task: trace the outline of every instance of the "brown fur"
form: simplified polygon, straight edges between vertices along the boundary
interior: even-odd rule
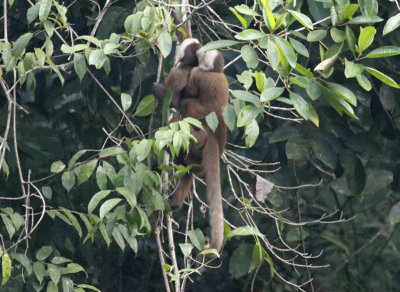
[[[196,54],[196,52],[201,46],[197,39],[187,39],[177,48],[176,59],[177,66],[173,68],[167,77],[164,84],[156,83],[153,86],[153,92],[155,96],[158,100],[162,100],[166,94],[168,90],[171,90],[172,98],[170,107],[178,107],[180,99],[180,94],[183,88],[187,85],[190,75],[191,70],[198,65],[198,60]]]
[[[225,76],[222,72],[223,66],[223,58],[221,54],[215,51],[204,53],[198,53],[199,61],[199,67],[194,68],[191,72],[189,82],[182,92],[179,108],[182,117],[193,117],[201,120],[205,131],[193,129],[191,133],[195,136],[198,141],[191,143],[189,155],[183,159],[184,163],[197,163],[201,164],[201,171],[204,173],[207,186],[207,199],[210,209],[209,213],[210,217],[211,235],[211,248],[215,248],[218,252],[221,250],[223,239],[224,223],[221,188],[220,181],[220,157],[224,151],[226,140],[226,133],[227,129],[221,114],[222,107],[228,103],[229,89],[228,83]],[[192,182],[192,174],[188,173],[181,178],[175,191],[172,195],[171,205],[176,206],[181,206],[190,189]],[[219,123],[215,133],[208,127],[203,118],[211,112],[215,112],[218,117]]]

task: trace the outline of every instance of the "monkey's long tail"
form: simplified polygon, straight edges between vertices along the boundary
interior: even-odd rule
[[[218,252],[221,250],[223,242],[224,226],[224,221],[222,201],[220,177],[220,153],[218,143],[214,135],[210,134],[204,147],[203,152],[202,166],[207,184],[206,190],[209,207],[209,212],[211,231],[211,248],[215,248]]]

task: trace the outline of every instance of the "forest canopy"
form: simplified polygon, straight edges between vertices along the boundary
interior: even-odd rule
[[[398,0],[260,0],[254,1],[224,0],[183,1],[146,0],[140,1],[117,0],[63,1],[55,0],[5,1],[1,3],[0,36],[0,223],[1,291],[208,291],[398,291],[400,287],[399,273],[400,171],[400,78],[400,4]],[[225,59],[224,72],[229,84],[229,104],[222,108],[223,121],[229,130],[226,147],[220,162],[224,217],[224,244],[221,252],[211,248],[205,180],[199,175],[183,208],[172,212],[168,199],[178,180],[197,166],[176,163],[175,157],[189,152],[194,139],[191,128],[217,129],[219,121],[214,111],[199,121],[191,117],[168,123],[170,94],[159,100],[153,95],[153,84],[164,81],[176,64],[174,60],[179,34],[189,35],[181,28],[190,25],[192,36],[203,44],[202,52],[218,50]],[[174,8],[183,17],[181,22],[174,21]]]

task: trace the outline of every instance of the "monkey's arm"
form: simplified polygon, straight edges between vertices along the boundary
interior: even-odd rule
[[[190,98],[181,100],[179,110],[180,108],[181,115],[184,117],[193,117],[197,119],[202,119],[207,115],[210,113],[205,106],[203,106],[199,99]]]
[[[154,83],[153,82],[153,86],[152,90],[154,95],[159,102],[161,102],[163,100],[165,92],[166,92],[166,88],[164,84],[162,83],[156,83],[158,82]]]

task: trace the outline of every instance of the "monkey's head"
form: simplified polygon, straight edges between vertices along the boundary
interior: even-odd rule
[[[187,65],[192,67],[196,67],[198,64],[198,59],[196,55],[196,53],[202,46],[198,39],[192,38],[188,38],[183,41],[177,48],[176,54],[175,57],[175,65],[182,64]]]
[[[200,51],[197,52],[197,56],[199,64],[199,68],[203,71],[210,72],[216,72],[220,73],[223,72],[224,63],[224,59],[221,53],[215,50],[210,50],[212,51],[208,51],[204,52]]]

